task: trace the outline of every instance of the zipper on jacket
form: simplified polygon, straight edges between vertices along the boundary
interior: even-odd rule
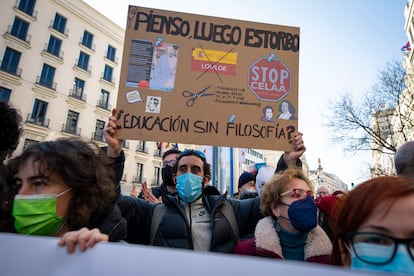
[[[190,249],[194,249],[192,239],[192,216],[191,207],[191,203],[188,203],[189,211],[189,247]]]

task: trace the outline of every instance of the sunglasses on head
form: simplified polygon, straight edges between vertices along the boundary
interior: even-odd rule
[[[199,157],[204,160],[206,159],[205,155],[202,151],[190,149],[186,149],[188,150],[184,150],[179,156],[179,158],[183,157],[184,156],[195,155]]]

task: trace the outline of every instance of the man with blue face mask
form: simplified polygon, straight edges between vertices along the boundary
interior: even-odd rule
[[[162,204],[157,205],[164,210],[160,218],[155,205],[146,202],[138,198],[124,196],[119,204],[123,214],[128,223],[128,236],[127,241],[131,243],[150,244],[158,246],[189,249],[200,251],[209,251],[231,253],[238,239],[252,234],[258,220],[263,217],[259,208],[260,198],[237,200],[226,199],[226,194],[221,195],[209,194],[207,188],[211,177],[210,167],[201,151],[195,150],[184,150],[177,159],[175,179],[177,194],[164,197]],[[156,228],[153,224],[155,220],[159,220]],[[301,141],[301,135],[297,139]]]
[[[241,200],[234,200],[226,199],[226,194],[218,195],[209,193],[208,184],[210,180],[210,167],[201,151],[195,150],[186,150],[179,155],[175,169],[175,178],[177,194],[171,194],[163,198],[163,204],[151,204],[138,198],[123,196],[119,203],[124,217],[128,223],[128,236],[126,241],[131,243],[148,244],[165,247],[182,248],[200,251],[209,251],[231,253],[238,239],[252,234],[257,221],[263,217],[259,208],[260,198]],[[153,221],[158,221],[155,227]],[[297,139],[301,141],[301,135]],[[162,210],[161,215],[158,210]]]
[[[127,241],[131,243],[140,243],[166,247],[182,248],[200,251],[210,251],[231,253],[239,237],[252,232],[256,223],[261,217],[259,206],[259,199],[252,199],[240,201],[230,201],[226,199],[226,194],[221,195],[211,194],[211,190],[207,184],[210,180],[210,166],[206,161],[204,154],[197,150],[186,150],[178,156],[174,178],[176,184],[177,194],[171,194],[163,197],[163,203],[158,205],[163,211],[157,214],[159,208],[138,198],[126,197],[121,197],[120,206],[124,216],[128,222],[128,236]],[[154,227],[154,220],[159,220],[158,225]]]

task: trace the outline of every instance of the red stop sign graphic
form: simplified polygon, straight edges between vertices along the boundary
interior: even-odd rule
[[[251,91],[255,94],[257,98],[261,100],[276,101],[280,100],[290,93],[291,87],[291,73],[287,66],[279,59],[270,59],[265,57],[261,57],[249,66],[248,81],[248,85]]]

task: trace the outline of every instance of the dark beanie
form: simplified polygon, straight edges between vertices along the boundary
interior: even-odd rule
[[[247,172],[246,171],[242,173],[239,178],[238,184],[238,188],[242,187],[245,184],[252,180],[255,180],[255,175],[253,173]]]

